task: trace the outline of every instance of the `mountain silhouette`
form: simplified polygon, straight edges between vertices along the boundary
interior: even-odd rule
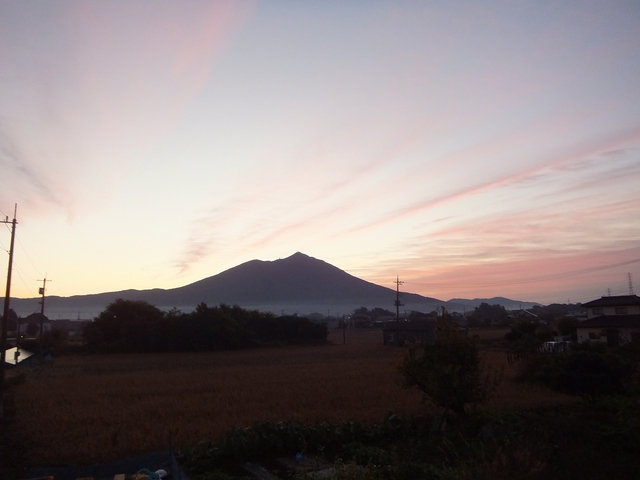
[[[166,309],[177,308],[184,311],[190,311],[201,302],[211,306],[223,303],[242,307],[289,314],[298,313],[328,312],[332,315],[349,313],[360,306],[379,307],[395,311],[396,290],[371,283],[356,277],[326,262],[298,252],[289,257],[273,261],[252,260],[215,275],[182,287],[170,289],[132,290],[66,297],[46,297],[45,314],[50,318],[92,318],[117,298],[146,301],[160,308]],[[401,293],[402,310],[431,311],[448,303],[434,298],[408,293]],[[27,299],[12,299],[10,306],[21,315],[38,310],[38,298]]]
[[[201,301],[219,303],[219,302],[245,304],[275,305],[286,304],[356,304],[361,306],[375,302],[392,306],[396,295],[395,290],[368,282],[351,275],[330,264],[299,252],[289,257],[273,261],[252,260],[214,276],[174,290],[170,291],[171,298],[185,300],[189,303]]]

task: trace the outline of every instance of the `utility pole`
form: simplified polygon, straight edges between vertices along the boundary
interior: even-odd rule
[[[15,236],[16,225],[17,203],[14,209],[14,219],[10,223],[7,217],[4,221],[0,221],[0,223],[12,224],[8,269],[5,298],[0,339],[0,419],[4,418],[4,404],[3,400],[4,394],[4,388],[6,353],[8,321],[10,297],[10,292],[12,268]]]
[[[44,348],[43,339],[43,328],[44,314],[45,296],[45,292],[47,279],[45,274],[45,278],[41,281],[43,281],[43,286],[39,288],[39,292],[42,296],[41,305],[40,331],[40,350],[39,352],[40,360],[42,363],[43,357],[43,352]]]
[[[397,284],[397,290],[396,301],[394,302],[396,307],[396,333],[397,343],[399,347],[400,345],[399,330],[399,312],[400,306],[403,306],[400,301],[400,297],[399,286],[405,282],[399,281],[399,276],[397,276],[397,279],[395,283]]]
[[[632,279],[631,273],[628,273],[628,279],[629,291],[629,295],[634,295],[634,293]]]

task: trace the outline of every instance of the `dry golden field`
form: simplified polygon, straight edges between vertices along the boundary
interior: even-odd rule
[[[422,403],[420,391],[401,389],[396,367],[402,356],[402,350],[382,346],[382,333],[378,331],[353,331],[347,331],[347,344],[342,345],[342,332],[331,332],[327,346],[274,348],[225,352],[201,353],[66,356],[58,358],[50,364],[26,371],[25,382],[14,388],[15,422],[15,440],[27,447],[27,462],[32,465],[55,464],[86,464],[196,443],[203,439],[217,439],[232,426],[247,426],[259,420],[279,421],[298,420],[310,424],[329,422],[356,421],[377,423],[390,411],[405,415],[429,414],[430,408]],[[498,346],[483,345],[482,352],[488,364],[505,367],[504,379],[496,395],[487,408],[498,409],[526,408],[570,402],[575,400],[532,386],[513,382],[516,366],[507,365],[505,351]]]

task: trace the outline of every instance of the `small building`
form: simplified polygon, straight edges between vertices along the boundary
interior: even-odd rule
[[[386,323],[383,329],[383,344],[386,346],[400,346],[406,344],[411,344],[420,343],[431,344],[436,340],[438,325],[438,320],[430,318],[430,319],[419,320],[411,322],[403,321]],[[466,337],[469,329],[449,321],[449,325],[455,328],[458,332],[460,336]]]
[[[27,365],[31,363],[29,359],[33,356],[33,352],[19,348],[13,347],[6,350],[4,361],[5,367],[9,368],[16,367],[20,365]]]
[[[19,348],[13,347],[6,350],[5,357],[5,368],[13,368],[21,366],[32,366],[40,363],[38,354]],[[51,360],[51,355],[47,354],[45,360]]]
[[[424,343],[429,344],[434,343],[436,336],[436,321],[431,322],[400,322],[397,326],[390,323],[386,324],[383,330],[383,344],[386,346],[400,346],[406,344]]]
[[[640,343],[640,298],[636,295],[625,295],[621,296],[608,296],[582,304],[587,310],[587,319],[577,323],[577,339],[580,343],[588,341],[606,343],[610,346],[616,346],[631,343]]]

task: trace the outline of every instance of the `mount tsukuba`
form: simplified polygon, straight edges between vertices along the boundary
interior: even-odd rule
[[[367,282],[323,261],[298,252],[289,257],[273,261],[252,260],[215,275],[182,287],[170,289],[132,290],[66,297],[52,296],[46,298],[45,313],[49,319],[66,318],[93,318],[115,299],[142,300],[163,309],[177,308],[186,312],[191,311],[198,304],[203,302],[211,306],[222,303],[281,314],[307,314],[317,312],[333,315],[349,314],[358,307],[365,306],[369,308],[379,307],[395,311],[396,290]],[[503,298],[444,301],[411,293],[401,292],[402,310],[415,310],[428,312],[442,306],[452,311],[469,310],[483,302],[502,305],[508,308],[528,308],[535,303],[515,301]],[[39,311],[39,298],[11,299],[10,305],[20,316]]]

